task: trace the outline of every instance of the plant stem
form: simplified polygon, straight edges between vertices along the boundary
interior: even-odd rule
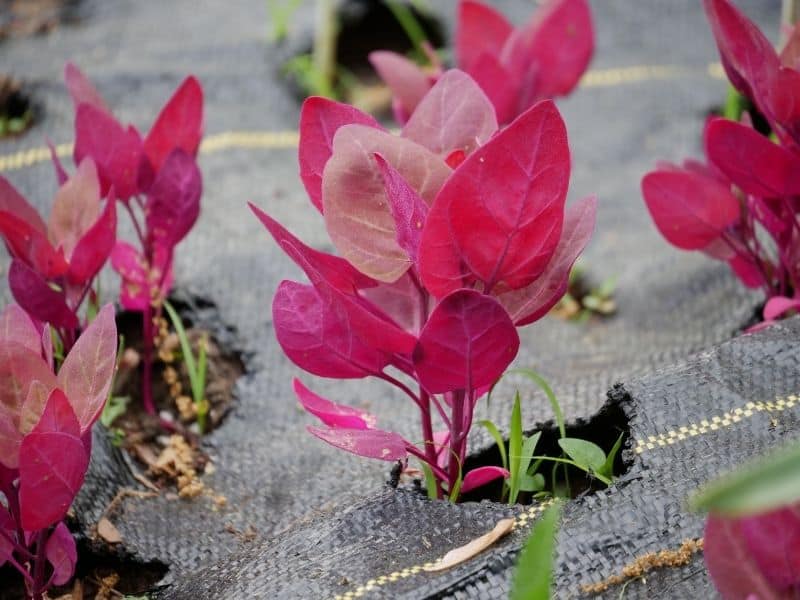
[[[146,241],[144,236],[140,225],[138,220],[129,203],[123,203],[130,217],[132,223],[134,227],[138,238],[143,249],[147,247]]]
[[[424,440],[425,452],[429,465],[437,465],[436,450],[434,446],[434,439],[430,407],[430,397],[428,393],[420,387],[420,405],[422,421],[423,439]],[[442,498],[442,493],[441,486],[437,477],[437,498]]]
[[[453,490],[457,481],[461,467],[460,463],[462,438],[461,431],[463,421],[465,394],[464,390],[458,390],[453,393],[452,410],[452,418],[450,432],[450,447],[451,451],[448,472],[448,489]]]
[[[144,408],[147,413],[151,415],[156,415],[156,410],[153,400],[152,391],[153,353],[154,348],[153,331],[153,308],[151,303],[148,303],[143,314],[142,380],[142,399]]]
[[[317,75],[318,91],[321,95],[333,98],[335,94],[333,86],[336,67],[336,44],[338,33],[338,23],[333,0],[317,0],[315,23],[315,34],[312,58],[314,71]]]
[[[32,594],[34,600],[42,600],[45,589],[45,569],[46,559],[45,546],[47,538],[47,530],[40,530],[37,535],[35,559],[33,559],[34,565],[33,585]]]

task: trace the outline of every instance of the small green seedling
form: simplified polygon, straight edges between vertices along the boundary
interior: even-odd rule
[[[533,531],[520,554],[513,577],[510,600],[550,600],[552,596],[553,565],[555,553],[555,546],[561,513],[561,504],[557,501],[547,508],[535,525]]]
[[[168,301],[164,301],[164,307],[169,316],[179,340],[182,355],[190,381],[192,396],[196,409],[198,426],[201,433],[205,432],[209,405],[205,395],[207,364],[207,351],[208,339],[205,335],[198,344],[198,355],[195,360],[186,331],[176,310]]]

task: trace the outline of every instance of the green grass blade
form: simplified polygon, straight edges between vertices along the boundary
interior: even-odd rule
[[[179,315],[168,301],[164,300],[163,305],[169,316],[178,337],[184,361],[186,365],[193,393],[197,387],[198,381],[198,374],[196,365],[189,341]],[[194,397],[195,402],[199,402],[202,398]]]
[[[519,490],[519,466],[521,462],[523,438],[522,431],[522,423],[519,391],[515,393],[510,426],[508,456],[510,477],[509,488],[510,486],[509,501],[510,504],[515,504]]]
[[[535,525],[533,531],[519,557],[513,578],[509,600],[550,600],[552,595],[553,563],[554,559],[556,538],[561,514],[561,504],[557,502],[545,510]]]
[[[547,397],[551,405],[559,430],[560,435],[562,438],[566,437],[565,422],[561,408],[554,393],[546,380],[533,370],[528,368],[518,368],[507,371],[507,374],[518,374],[522,375],[531,381],[543,390]]]
[[[427,37],[422,27],[413,14],[409,7],[402,3],[396,0],[383,0],[412,43],[416,57],[420,61],[424,60],[426,55],[422,44],[427,41]]]
[[[478,423],[486,429],[494,440],[498,448],[501,458],[502,467],[507,470],[509,469],[507,454],[505,446],[505,442],[497,427],[496,427],[494,423],[488,420],[482,420]]]
[[[432,470],[426,463],[421,463],[423,472],[425,476],[426,486],[428,497],[433,500],[437,499],[438,495],[437,484],[436,479]]]
[[[625,435],[623,431],[619,436],[615,442],[611,450],[608,454],[605,463],[599,471],[600,474],[613,480],[613,468],[616,456],[621,448],[622,442]]]

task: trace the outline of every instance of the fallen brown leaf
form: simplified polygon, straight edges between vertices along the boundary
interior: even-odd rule
[[[120,533],[110,520],[103,516],[97,524],[97,534],[106,542],[110,544],[117,544],[122,542],[122,537]]]
[[[481,536],[462,546],[452,550],[447,553],[438,561],[433,565],[425,568],[426,571],[434,572],[444,570],[466,561],[470,559],[492,545],[497,541],[506,535],[512,530],[514,522],[514,518],[508,518],[499,521],[491,531]]]

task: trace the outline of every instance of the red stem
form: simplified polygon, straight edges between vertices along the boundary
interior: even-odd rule
[[[40,530],[37,535],[35,558],[33,560],[34,568],[32,596],[33,600],[41,600],[46,589],[45,574],[46,556],[45,549],[47,538],[47,530]]]
[[[420,407],[421,411],[423,436],[426,457],[428,463],[432,468],[437,466],[436,449],[434,443],[434,439],[431,415],[430,406],[430,395],[420,386]],[[440,478],[437,478],[436,487],[437,498],[442,498],[442,493]]]
[[[448,486],[449,492],[453,490],[459,475],[460,469],[461,446],[462,440],[461,429],[463,425],[464,404],[465,396],[464,390],[458,390],[453,393],[452,408],[452,417],[450,431],[450,447],[451,451],[448,472]]]
[[[153,320],[152,305],[148,303],[143,315],[142,380],[142,399],[144,408],[147,413],[154,416],[156,412],[152,394],[153,352],[154,348],[153,337]]]

